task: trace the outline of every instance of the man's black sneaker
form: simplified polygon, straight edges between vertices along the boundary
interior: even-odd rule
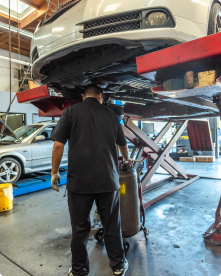
[[[129,265],[128,266],[128,262],[125,258],[124,263],[124,264],[123,268],[119,269],[118,268],[115,272],[114,270],[114,275],[117,276],[124,276],[126,273],[128,269]]]
[[[79,276],[75,274],[73,274],[72,269],[73,268],[70,268],[68,272],[67,276]],[[87,275],[86,274],[86,276],[87,276]]]

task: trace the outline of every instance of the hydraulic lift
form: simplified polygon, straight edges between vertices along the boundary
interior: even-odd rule
[[[186,89],[169,90],[164,91],[162,81],[166,81],[178,72],[186,72],[195,70],[199,72],[199,68],[203,68],[203,71],[210,70],[215,70],[220,77],[221,75],[221,33],[217,33],[209,36],[154,52],[137,58],[137,70],[139,74],[149,79],[155,80],[158,86],[152,88],[152,97],[165,101],[159,104],[143,106],[143,105],[127,103],[124,107],[124,131],[126,136],[139,150],[136,159],[144,160],[148,157],[154,160],[154,163],[141,180],[143,194],[173,179],[183,179],[185,182],[164,194],[144,204],[145,209],[146,208],[161,199],[199,179],[199,176],[187,175],[183,169],[170,158],[168,154],[174,144],[187,126],[189,118],[196,118],[215,117],[221,114],[221,77],[216,82],[211,85],[198,87],[192,85]],[[17,94],[18,102],[30,102],[39,108],[39,112],[42,116],[59,117],[66,106],[77,103],[69,99],[52,97],[45,86],[27,91],[24,91]],[[145,135],[132,121],[133,119],[138,120],[152,120],[167,121],[166,125],[154,140]],[[190,135],[196,149],[210,148],[207,137],[202,142],[203,127],[192,127]],[[181,122],[181,126],[164,149],[159,148],[158,143],[169,129],[172,122]],[[148,184],[160,165],[171,175],[163,181],[151,184]],[[193,110],[201,107],[202,112],[199,114]],[[217,216],[215,228],[220,227]],[[213,102],[206,100],[205,97],[213,98]],[[135,149],[131,154],[135,155]],[[42,89],[44,89],[44,93],[42,95]]]
[[[219,76],[221,75],[221,33],[212,35],[188,42],[171,47],[145,55],[137,58],[137,69],[139,74],[148,78],[155,79],[158,86],[151,89],[154,97],[165,101],[193,107],[200,107],[206,110],[214,110],[213,114],[204,115],[206,114],[197,115],[197,118],[214,117],[220,115],[221,105],[221,77],[218,78],[216,82],[212,85],[206,86],[194,86],[194,84],[190,85],[187,89],[170,90],[164,91],[162,82],[167,80],[173,76],[179,74],[184,74],[189,71],[197,71],[197,72],[209,70],[213,70],[217,72]],[[214,103],[207,101],[202,97],[212,98]],[[180,119],[175,116],[174,120]],[[181,119],[185,119],[184,115]]]
[[[128,116],[125,116],[123,129],[126,137],[130,142],[134,144],[134,149],[131,154],[131,158],[133,159],[137,148],[139,149],[136,157],[134,158],[137,160],[143,160],[149,157],[154,161],[154,163],[141,180],[142,193],[146,193],[166,183],[170,182],[174,179],[181,179],[186,180],[183,184],[179,185],[171,190],[145,203],[144,204],[144,209],[171,194],[186,186],[199,179],[199,176],[191,175],[187,175],[185,171],[168,155],[173,146],[181,135],[187,126],[188,121],[186,120],[182,122],[180,127],[163,150],[157,145],[170,128],[172,123],[169,121],[153,141],[150,137],[149,137],[137,126],[136,126]],[[159,166],[166,170],[170,176],[162,180],[155,183],[149,184],[153,176],[156,172]],[[136,168],[139,164],[136,164],[135,167]]]

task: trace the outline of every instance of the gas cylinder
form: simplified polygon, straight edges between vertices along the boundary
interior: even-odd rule
[[[123,237],[127,238],[131,237],[135,235],[141,230],[140,211],[139,207],[140,201],[139,203],[138,184],[137,173],[135,169],[133,167],[125,166],[124,167],[120,169],[119,177],[120,187],[120,192],[119,190],[120,198],[121,223]]]

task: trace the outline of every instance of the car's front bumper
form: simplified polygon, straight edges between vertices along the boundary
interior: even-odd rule
[[[149,47],[150,50],[158,46],[171,46],[180,43],[193,40],[206,35],[206,25],[196,23],[181,17],[175,17],[176,22],[176,26],[173,28],[165,28],[145,29],[116,33],[107,34],[84,39],[82,33],[79,32],[70,34],[55,41],[47,45],[41,47],[40,42],[38,48],[39,57],[34,63],[32,67],[32,71],[33,79],[39,84],[41,84],[41,79],[45,77],[40,73],[41,68],[47,63],[51,61],[61,57],[73,51],[77,51],[80,49],[86,48],[113,43],[121,45],[125,47],[133,47],[144,46]]]

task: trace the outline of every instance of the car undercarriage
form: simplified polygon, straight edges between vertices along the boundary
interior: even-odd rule
[[[151,51],[149,51],[142,46],[128,48],[115,44],[112,44],[82,49],[76,52],[72,52],[43,66],[40,72],[45,76],[42,80],[42,85],[47,85],[49,89],[53,89],[56,92],[61,93],[64,97],[76,100],[81,100],[81,95],[85,86],[94,82],[103,89],[104,93],[103,97],[106,104],[113,100],[119,100],[125,102],[124,112],[131,115],[136,114],[147,119],[161,119],[165,120],[179,117],[188,118],[213,116],[218,114],[218,110],[211,97],[203,95],[199,95],[195,100],[186,98],[184,99],[173,99],[160,97],[151,90],[158,85],[166,82],[171,79],[182,80],[185,74],[189,70],[194,70],[194,74],[205,69],[217,70],[217,64],[213,61],[204,62],[204,66],[200,63],[196,62],[190,66],[186,65],[170,70],[161,70],[156,73],[149,74],[144,76],[138,74],[137,69],[136,58],[143,55],[158,51],[168,47],[158,47]],[[138,104],[132,107],[131,103]]]
[[[149,94],[149,89],[155,86],[154,80],[149,79],[142,77],[137,73],[136,62],[136,57],[148,53],[148,51],[145,51],[145,47],[136,47],[128,49],[122,46],[114,44],[109,45],[94,47],[73,52],[46,65],[41,70],[41,74],[47,76],[42,80],[42,84],[45,84],[66,96],[68,92],[71,97],[90,83],[95,83],[103,88],[105,101],[118,98],[121,100],[131,99],[131,101],[146,103],[148,100],[153,101],[151,94]]]

